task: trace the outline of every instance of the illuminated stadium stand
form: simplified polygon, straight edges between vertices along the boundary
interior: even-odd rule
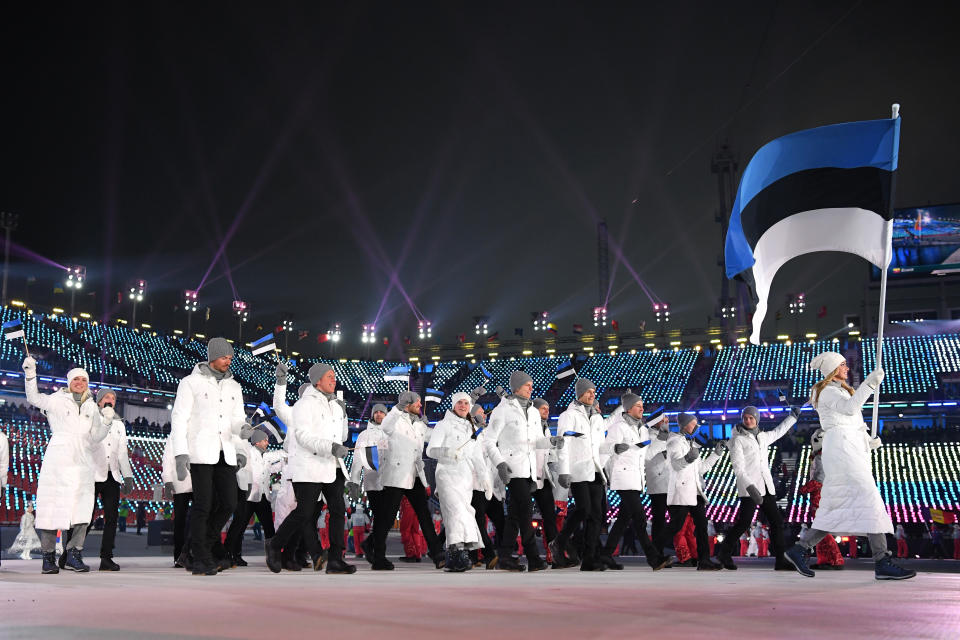
[[[888,396],[915,398],[919,396],[936,397],[942,388],[941,379],[944,375],[960,376],[960,335],[955,334],[924,336],[897,336],[885,338],[883,363],[886,375],[881,385],[881,401]],[[862,357],[864,376],[876,366],[876,338],[865,338],[862,343]]]

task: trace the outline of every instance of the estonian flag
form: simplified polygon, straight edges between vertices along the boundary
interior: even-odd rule
[[[583,437],[585,434],[573,431],[565,431],[562,435],[565,437],[577,437],[575,438]]]
[[[410,368],[408,365],[399,365],[388,370],[383,379],[387,382],[393,381],[409,382]]]
[[[252,353],[254,356],[277,350],[273,332],[255,341],[251,345]]]
[[[648,428],[656,425],[662,421],[664,413],[664,407],[662,406],[652,412],[646,420],[645,424]]]
[[[254,420],[262,420],[256,426],[263,429],[270,435],[272,435],[277,443],[283,443],[283,438],[281,434],[285,434],[287,429],[285,423],[282,422],[270,406],[262,401],[254,413]]]
[[[359,458],[362,466],[373,471],[379,471],[380,464],[378,447],[375,445],[371,446],[362,447],[362,454]]]
[[[751,285],[756,301],[751,342],[759,344],[760,328],[767,309],[767,299],[773,278],[780,267],[793,258],[816,251],[839,251],[858,255],[884,270],[890,254],[893,180],[898,163],[898,153],[901,119],[897,118],[838,124],[802,131],[779,138],[765,145],[754,155],[743,174],[731,215],[725,243],[726,274],[729,278],[740,277]]]
[[[425,402],[431,402],[440,403],[445,395],[442,391],[435,389],[427,388],[425,391]]]
[[[17,319],[2,323],[2,327],[5,339],[10,340],[18,338],[24,338],[25,334],[21,320]]]
[[[477,439],[478,436],[483,432],[484,428],[485,427],[476,426],[474,431],[472,435],[471,436],[472,439]]]
[[[567,361],[558,365],[556,375],[556,379],[560,380],[560,379],[574,375],[576,372],[573,365],[572,361]]]

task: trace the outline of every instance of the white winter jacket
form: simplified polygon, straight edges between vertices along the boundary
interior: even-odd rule
[[[333,444],[342,444],[349,436],[347,417],[342,406],[336,398],[330,399],[315,388],[311,387],[305,391],[303,395],[293,407],[293,417],[295,441],[290,444],[288,475],[293,482],[330,483],[335,480],[337,471],[341,467],[342,461],[334,456],[331,450]]]
[[[133,478],[133,473],[129,459],[127,438],[125,426],[122,420],[115,418],[112,422],[106,437],[98,442],[90,442],[90,448],[91,460],[93,467],[95,482],[103,482],[107,480],[108,472],[112,474],[115,481],[120,482],[125,478]]]
[[[385,436],[385,441],[381,441],[385,446],[380,447],[380,460],[381,466],[380,477],[382,486],[412,489],[418,476],[425,488],[428,486],[425,475],[423,461],[424,444],[429,440],[431,434],[427,425],[416,416],[393,406],[380,426]]]
[[[0,489],[8,484],[9,456],[9,449],[8,438],[6,434],[0,431]]]
[[[731,437],[727,442],[731,464],[736,477],[738,496],[742,498],[750,497],[747,488],[753,484],[762,495],[776,495],[776,489],[771,475],[768,457],[768,447],[785,435],[796,422],[794,416],[788,416],[774,429],[767,431],[760,431],[758,427],[752,430],[740,425],[734,428]]]
[[[106,437],[111,424],[104,422],[97,406],[92,398],[86,400],[80,408],[67,388],[49,394],[39,394],[36,377],[25,380],[26,399],[46,416],[52,433],[45,452],[38,479],[36,498],[36,528],[48,530],[66,529],[75,524],[89,523],[94,507],[94,477],[89,451],[91,442],[96,442]]]
[[[720,458],[712,450],[705,460],[699,456],[691,463],[686,462],[685,457],[691,448],[690,440],[678,433],[671,433],[667,443],[667,452],[671,470],[667,501],[667,505],[677,505],[696,506],[698,495],[706,500],[703,476]]]
[[[377,446],[382,469],[383,460],[382,441],[386,440],[386,436],[379,425],[369,420],[366,429],[359,434],[355,446],[353,460],[350,472],[350,481],[359,485],[362,484],[365,491],[379,491],[383,489],[379,471],[368,468],[361,460],[364,455],[363,448],[371,446]]]
[[[578,402],[574,402],[559,416],[557,432],[559,436],[571,431],[584,435],[579,437],[569,436],[564,438],[564,446],[557,451],[559,473],[571,475],[571,482],[586,482],[593,481],[597,475],[606,483],[604,468],[607,455],[605,451],[600,450],[604,448],[605,435],[603,416],[597,412],[588,416],[586,407]]]
[[[293,414],[292,407],[286,403],[286,385],[275,385],[274,390],[272,407],[277,416],[287,427],[287,432],[284,436],[282,447],[285,452],[289,452],[290,445],[289,440],[294,431],[293,426]]]
[[[874,391],[864,382],[852,396],[837,383],[831,383],[824,388],[815,406],[824,432],[822,454],[824,477],[819,508],[811,527],[841,535],[864,535],[872,533],[893,533],[893,526],[872,474],[870,436],[862,417],[862,406]]]
[[[164,484],[171,483],[173,484],[175,494],[192,493],[192,482],[191,475],[188,473],[185,480],[179,481],[176,471],[175,457],[170,438],[168,438],[165,443],[162,458],[162,464],[161,479]]]
[[[237,464],[235,452],[241,442],[238,436],[246,418],[243,407],[242,388],[231,375],[219,381],[211,375],[202,372],[201,366],[205,365],[198,364],[179,384],[171,415],[171,439],[175,456],[189,455],[191,464],[217,464],[222,451],[225,463],[233,466]]]
[[[472,422],[468,419],[461,418],[449,409],[444,418],[436,424],[426,448],[426,455],[437,460],[437,475],[438,493],[440,489],[440,479],[441,473],[446,477],[455,479],[472,495],[473,490],[484,491],[488,500],[492,495],[492,486],[490,485],[489,470],[482,448],[482,444],[472,437],[474,430]],[[451,456],[441,455],[444,448],[453,449],[455,454]]]
[[[651,443],[645,450],[645,469],[646,489],[648,494],[667,494],[669,490],[671,468],[666,455],[667,441],[659,439],[657,435],[661,433],[659,428],[649,427],[649,432]]]
[[[645,448],[636,446],[640,443],[650,440],[649,430],[642,421],[636,426],[630,424],[621,414],[608,423],[608,429],[605,441],[606,449],[611,453],[611,458],[608,464],[609,474],[609,485],[611,490],[631,490],[642,491],[645,486],[645,463],[646,455]],[[626,444],[630,447],[621,454],[615,454],[613,449],[616,444]]]
[[[287,455],[284,451],[270,451],[262,452],[255,446],[246,442],[244,454],[247,458],[247,463],[245,467],[249,481],[249,489],[247,500],[253,502],[259,502],[261,498],[269,494],[271,482],[271,474],[280,470]]]
[[[511,396],[502,400],[493,410],[488,419],[488,426],[480,437],[486,454],[494,469],[501,463],[506,462],[510,469],[510,478],[531,478],[542,488],[542,480],[537,476],[538,464],[538,449],[545,450],[550,448],[549,438],[545,436],[539,412],[531,403],[524,412],[516,398]]]

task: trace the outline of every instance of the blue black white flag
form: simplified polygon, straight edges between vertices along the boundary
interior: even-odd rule
[[[2,323],[2,327],[5,339],[10,340],[18,338],[24,338],[25,334],[21,320],[17,319]]]
[[[648,415],[645,420],[645,426],[650,427],[657,425],[662,421],[664,414],[664,408],[665,407],[661,406]]]
[[[568,360],[558,365],[557,369],[556,378],[558,380],[566,377],[571,376],[576,374],[572,361]]]
[[[261,428],[274,438],[277,443],[283,443],[283,438],[281,434],[285,434],[287,429],[286,425],[279,418],[270,406],[262,401],[254,412],[253,417],[254,422],[260,421],[256,426]]]
[[[793,133],[766,144],[754,155],[743,174],[731,215],[725,243],[726,274],[730,278],[739,277],[750,285],[756,301],[751,342],[758,344],[771,284],[778,269],[789,260],[804,254],[821,251],[836,251],[857,254],[883,270],[889,258],[890,231],[888,222],[892,220],[892,190],[897,167],[901,119],[897,118],[836,124]]]
[[[253,355],[258,355],[274,351],[277,349],[273,333],[270,333],[255,341],[251,344],[251,348]]]
[[[398,365],[388,370],[383,379],[387,382],[392,381],[408,382],[410,375],[410,367],[407,365]]]
[[[425,391],[425,402],[432,402],[439,403],[443,398],[445,394],[443,392],[436,389],[427,388]]]

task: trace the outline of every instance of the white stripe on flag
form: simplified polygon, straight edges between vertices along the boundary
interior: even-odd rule
[[[758,301],[753,320],[753,330],[750,341],[759,345],[761,325],[767,311],[767,300],[773,279],[780,267],[793,258],[809,253],[823,251],[836,251],[856,254],[882,269],[888,266],[882,264],[884,257],[884,230],[886,222],[880,214],[859,208],[827,208],[796,213],[776,223],[761,236],[753,250],[755,263],[752,269]]]
[[[561,379],[568,376],[575,375],[576,373],[575,369],[572,367],[564,371],[561,371],[556,374],[556,379]]]
[[[258,355],[272,351],[276,350],[276,345],[274,341],[271,341],[263,345],[252,350],[252,355]]]
[[[8,333],[5,333],[5,339],[10,340],[17,338],[25,338],[25,333],[21,328],[20,330]]]

